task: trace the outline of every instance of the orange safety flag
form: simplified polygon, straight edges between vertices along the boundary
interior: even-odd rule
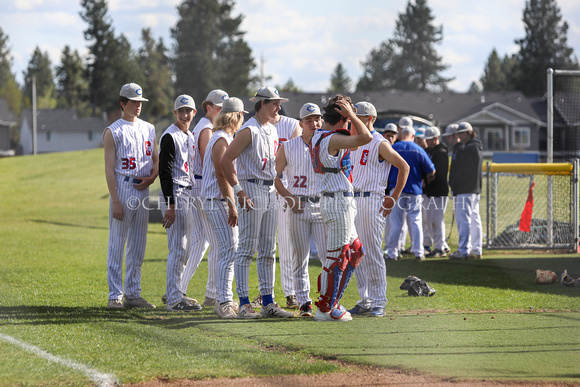
[[[528,197],[521,215],[519,226],[519,230],[523,232],[530,232],[531,223],[533,210],[534,199],[533,198],[533,189],[535,186],[535,181],[530,184],[529,190]]]

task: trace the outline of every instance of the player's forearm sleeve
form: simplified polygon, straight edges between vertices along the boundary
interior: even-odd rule
[[[175,199],[173,195],[173,182],[172,173],[175,157],[175,145],[171,135],[166,135],[162,137],[160,144],[159,163],[159,177],[162,191],[167,205],[173,204],[175,203]]]

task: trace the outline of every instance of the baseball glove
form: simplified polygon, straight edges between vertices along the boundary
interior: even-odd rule
[[[430,297],[434,295],[436,291],[424,281],[422,280],[421,280],[413,282],[408,290],[408,295],[411,296],[417,297],[419,296],[423,296]]]
[[[572,287],[576,287],[580,286],[580,278],[575,279],[569,275],[565,269],[561,275],[561,279],[560,280],[562,285],[565,286]]]
[[[556,273],[550,270],[545,270],[537,269],[536,272],[536,277],[535,282],[539,284],[551,284],[557,281],[557,277]]]
[[[400,289],[403,290],[409,290],[409,289],[413,283],[420,281],[421,281],[418,277],[414,276],[408,276],[403,282],[400,286]]]

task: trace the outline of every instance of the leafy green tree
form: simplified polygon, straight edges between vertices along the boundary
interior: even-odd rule
[[[117,95],[123,84],[131,82],[142,83],[144,76],[128,41],[124,35],[116,37],[110,19],[106,0],[81,0],[82,9],[80,13],[81,19],[89,25],[84,32],[85,39],[88,43],[89,57],[86,69],[89,87],[89,100],[95,115],[103,111],[112,111],[118,109]]]
[[[88,114],[88,84],[84,76],[85,70],[83,61],[77,50],[72,50],[67,44],[63,50],[61,56],[61,64],[56,67],[57,91],[57,106],[63,108],[72,108],[83,114]]]
[[[568,46],[567,39],[568,24],[563,20],[556,0],[528,0],[525,5],[523,13],[523,19],[525,30],[525,38],[514,40],[520,47],[517,57],[518,69],[516,84],[517,89],[528,95],[543,95],[546,91],[547,78],[546,73],[547,68],[562,69],[578,69],[578,61],[573,53],[573,49]]]
[[[171,35],[175,42],[174,65],[176,80],[176,90],[177,94],[186,93],[192,95],[195,100],[202,101],[210,90],[218,88],[224,89],[228,94],[242,96],[248,94],[248,86],[251,80],[250,73],[255,66],[249,47],[243,38],[244,32],[239,30],[242,20],[242,16],[232,17],[231,12],[234,5],[234,0],[184,0],[178,7],[179,19],[175,27],[171,29]]]
[[[444,91],[448,89],[447,83],[454,78],[445,78],[440,74],[450,66],[442,64],[442,59],[437,53],[434,46],[441,43],[443,36],[443,27],[433,25],[434,18],[426,0],[408,1],[404,14],[400,12],[396,25],[393,38],[382,43],[379,49],[373,49],[363,64],[364,70],[363,75],[357,85],[357,90],[384,90],[393,88],[401,90],[436,91]]]
[[[481,93],[483,90],[481,84],[477,81],[472,81],[468,90],[468,93]]]
[[[11,70],[12,64],[12,57],[8,43],[9,37],[5,34],[0,26],[0,98],[5,98],[10,109],[14,112],[16,116],[19,116],[21,111],[22,95],[20,88],[17,83],[14,75]]]
[[[27,70],[22,73],[25,81],[24,88],[24,102],[25,106],[30,107],[32,103],[32,91],[33,75],[36,79],[36,96],[37,106],[39,109],[46,108],[50,109],[56,107],[56,87],[54,82],[54,78],[52,70],[52,64],[47,52],[42,52],[37,45],[28,64]]]
[[[330,87],[328,90],[329,93],[350,93],[352,88],[352,81],[348,74],[340,61],[335,68],[330,80]]]
[[[139,60],[145,79],[142,86],[145,90],[155,91],[148,96],[149,102],[144,105],[144,110],[151,118],[172,117],[173,103],[176,97],[172,78],[173,74],[170,67],[170,59],[168,55],[168,51],[161,37],[158,42],[152,37],[151,28],[142,29],[141,36],[144,45],[138,51]]]
[[[295,83],[292,78],[289,78],[285,84],[281,86],[276,84],[275,88],[279,90],[281,92],[302,92],[302,89],[298,87]]]

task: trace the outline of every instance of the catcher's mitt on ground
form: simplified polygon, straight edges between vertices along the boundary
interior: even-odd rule
[[[557,281],[557,277],[556,273],[550,270],[545,270],[537,269],[536,272],[536,277],[535,282],[539,284],[551,284]]]
[[[400,290],[407,290],[409,296],[415,296],[413,297],[423,296],[427,296],[429,297],[434,295],[436,291],[424,281],[415,276],[408,276],[400,286]]]

